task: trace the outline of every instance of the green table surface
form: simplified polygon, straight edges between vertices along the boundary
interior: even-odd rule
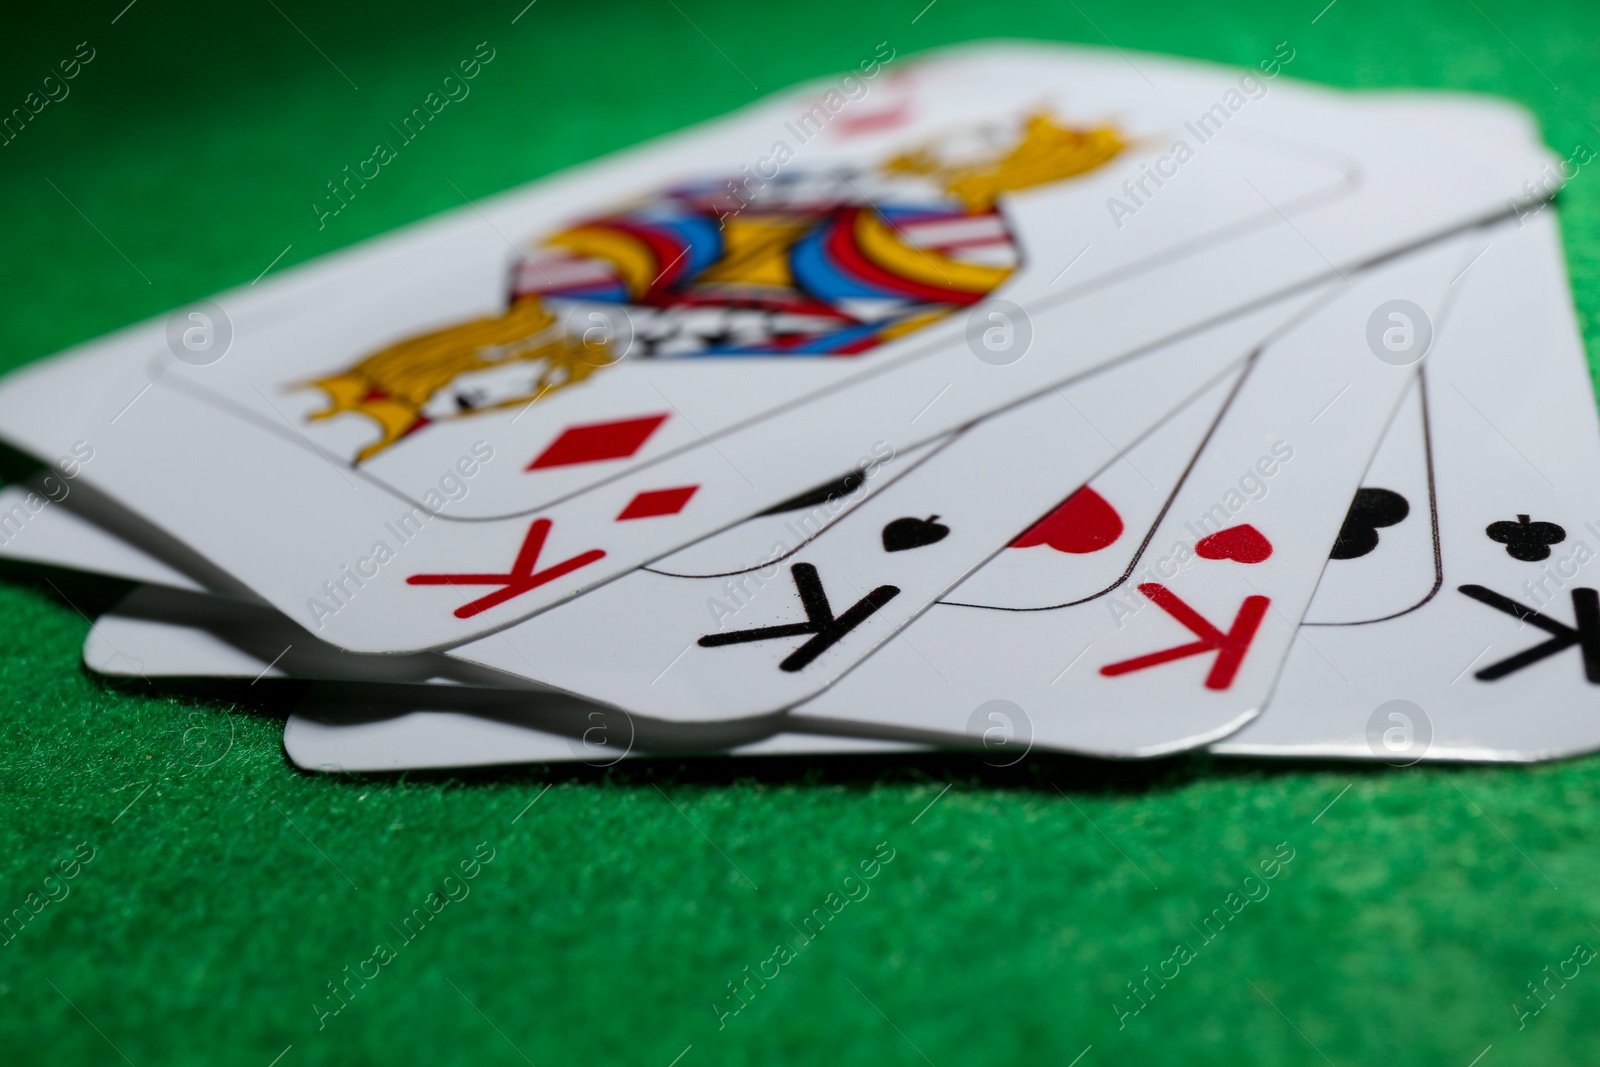
[[[297,774],[279,747],[292,687],[116,689],[87,678],[78,664],[84,633],[115,588],[16,573],[0,585],[0,915],[62,893],[0,943],[0,1061],[9,1064],[634,1064],[1276,1064],[1595,1063],[1600,972],[1569,961],[1600,940],[1600,758],[1538,766],[1385,768],[1184,758],[1127,765],[1035,756],[1006,772],[960,757],[662,761],[603,770],[536,767],[488,774],[350,780]],[[0,109],[10,110],[85,41],[95,57],[0,155],[0,361],[10,368],[190,300],[704,118],[804,79],[848,68],[888,40],[900,55],[981,36],[1066,40],[1252,64],[1289,41],[1293,76],[1351,88],[1433,87],[1498,93],[1531,107],[1558,152],[1600,139],[1600,13],[1591,0],[1518,4],[1503,0],[1001,3],[964,0],[742,4],[718,0],[542,0],[463,5],[398,0],[383,4],[96,2],[9,7],[0,23]],[[472,88],[321,231],[308,205],[483,40],[496,52]],[[1600,178],[1583,169],[1564,192],[1564,232],[1578,310],[1592,350],[1600,301]],[[1278,850],[1294,859],[1210,941],[1195,929]],[[1131,982],[1164,967],[1181,940],[1195,953],[1137,1015],[1117,1018]],[[1540,1013],[1517,1020],[1530,984],[1565,968]],[[858,897],[802,941],[801,922],[847,888]],[[780,943],[794,956],[735,1001],[728,985],[764,970]],[[467,882],[444,880],[477,850],[494,857]],[[869,882],[844,881],[877,851],[894,857]],[[429,893],[464,896],[428,913]]]

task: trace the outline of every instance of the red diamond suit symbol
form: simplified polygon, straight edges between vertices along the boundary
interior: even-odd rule
[[[669,417],[667,413],[618,421],[571,426],[562,431],[524,470],[530,470],[630,457],[638,451],[658,427]]]
[[[700,486],[693,485],[666,489],[644,491],[637,494],[616,517],[616,521],[630,520],[676,514],[682,511]]]

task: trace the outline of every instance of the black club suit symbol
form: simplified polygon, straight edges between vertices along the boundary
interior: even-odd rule
[[[1379,528],[1394,526],[1407,518],[1410,510],[1408,501],[1400,494],[1388,489],[1363,487],[1358,489],[1329,556],[1335,560],[1357,559],[1368,554],[1378,547],[1380,540]]]
[[[1492,540],[1505,545],[1508,555],[1515,559],[1527,562],[1537,562],[1547,559],[1551,553],[1550,546],[1566,540],[1566,531],[1558,524],[1543,521],[1531,522],[1528,514],[1519,514],[1516,521],[1497,521],[1486,527],[1486,534]]]

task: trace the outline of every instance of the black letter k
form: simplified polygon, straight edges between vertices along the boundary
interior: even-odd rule
[[[702,636],[697,643],[705,648],[793,636],[814,635],[778,664],[780,669],[789,672],[799,672],[901,592],[893,585],[882,585],[873,589],[838,617],[834,616],[816,568],[810,563],[796,563],[790,569],[808,621]]]
[[[1549,640],[1476,672],[1475,677],[1484,681],[1497,680],[1575,645],[1580,645],[1587,682],[1600,685],[1600,592],[1583,586],[1573,589],[1571,594],[1575,617],[1575,626],[1569,626],[1551,619],[1509,598],[1478,585],[1462,585],[1459,592],[1553,635]]]

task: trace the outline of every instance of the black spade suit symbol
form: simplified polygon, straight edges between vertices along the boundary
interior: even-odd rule
[[[1401,494],[1387,489],[1362,487],[1358,490],[1330,553],[1330,559],[1345,560],[1360,558],[1374,550],[1379,543],[1379,528],[1394,526],[1409,516],[1409,504]]]
[[[1498,521],[1487,526],[1485,532],[1490,539],[1505,545],[1508,555],[1520,561],[1537,562],[1548,558],[1552,554],[1549,546],[1565,541],[1566,531],[1558,524],[1543,521],[1531,522],[1528,514],[1518,514],[1516,522]]]
[[[893,520],[884,527],[882,533],[882,542],[886,552],[895,552],[918,548],[935,543],[945,538],[951,532],[949,527],[936,521],[939,515],[933,515],[925,519],[906,517]]]

